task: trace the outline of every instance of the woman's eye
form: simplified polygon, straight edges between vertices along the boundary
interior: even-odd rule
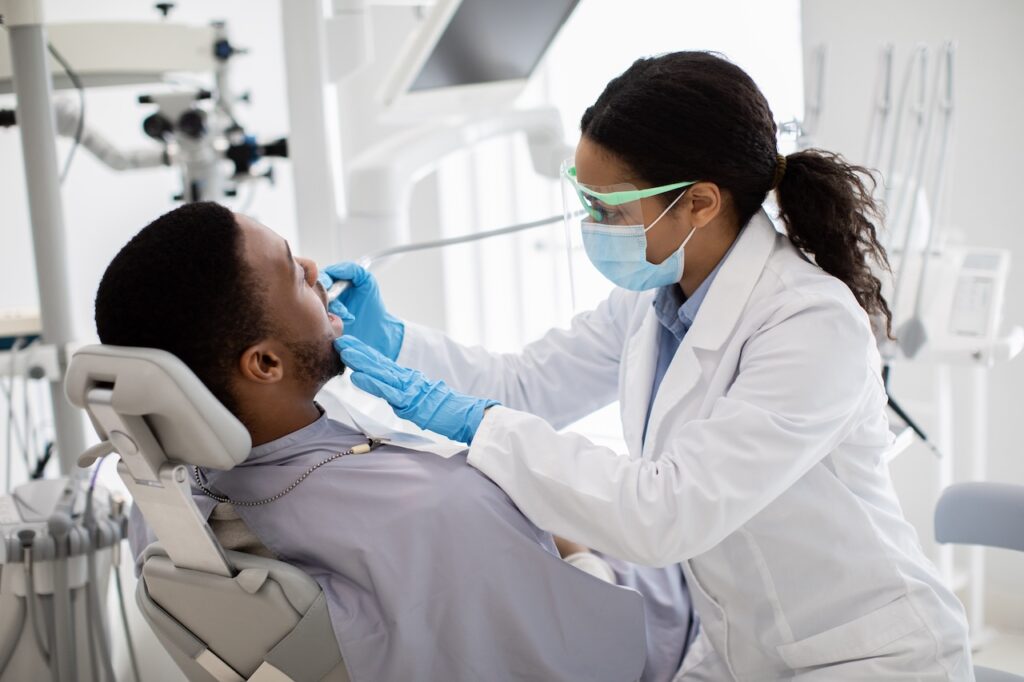
[[[606,205],[595,202],[592,206],[592,215],[598,222],[607,223],[614,217],[614,211],[609,209]]]

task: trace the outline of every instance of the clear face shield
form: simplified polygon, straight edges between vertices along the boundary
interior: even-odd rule
[[[577,254],[585,253],[590,263],[615,283],[630,289],[646,288],[649,284],[664,278],[659,274],[638,272],[649,269],[646,260],[646,233],[668,212],[695,181],[682,182],[642,189],[628,183],[600,186],[581,183],[577,177],[574,163],[571,159],[564,162],[561,169],[563,206],[567,242],[570,246],[570,273],[576,310],[587,309],[608,294],[607,284],[595,288],[601,292],[596,302],[585,294],[596,287],[581,281],[587,278],[582,274]],[[679,192],[667,205],[651,198],[673,191]],[[590,235],[589,243],[584,245],[580,227]]]

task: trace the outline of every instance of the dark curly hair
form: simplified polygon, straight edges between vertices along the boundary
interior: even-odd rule
[[[678,52],[639,60],[609,84],[581,119],[581,133],[619,157],[640,177],[656,186],[693,178],[714,183],[730,194],[740,225],[745,225],[758,211],[775,182],[780,163],[777,150],[776,125],[765,97],[745,71],[722,57],[708,52]],[[875,225],[882,213],[871,195],[875,182],[868,169],[848,164],[838,154],[812,149],[785,156],[784,173],[776,189],[781,216],[791,241],[827,272],[845,283],[869,316],[883,319],[886,333],[891,336],[891,310],[881,294],[881,282],[871,269],[872,260],[888,271],[888,258],[877,238]]]
[[[95,322],[100,340],[105,344],[159,348],[180,358],[225,406],[237,416],[239,411],[231,390],[231,378],[239,357],[245,349],[267,337],[270,326],[264,311],[262,288],[243,258],[243,236],[232,211],[213,202],[187,203],[157,218],[133,237],[112,260],[102,277],[95,300]]]

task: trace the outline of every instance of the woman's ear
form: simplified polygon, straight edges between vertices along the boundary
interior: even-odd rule
[[[282,359],[280,354],[272,342],[260,342],[248,348],[243,352],[239,362],[240,380],[263,384],[274,383],[281,381],[284,375]]]
[[[721,213],[723,206],[723,199],[721,191],[717,184],[710,182],[698,182],[690,187],[687,193],[689,200],[685,205],[690,210],[690,224],[697,228],[704,227],[712,221]]]

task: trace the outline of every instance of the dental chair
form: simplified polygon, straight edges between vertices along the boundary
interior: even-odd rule
[[[190,496],[190,465],[227,470],[246,459],[252,445],[247,430],[178,358],[167,352],[151,349],[95,345],[81,348],[70,361],[65,386],[70,402],[86,411],[102,442],[84,455],[79,464],[86,465],[100,455],[115,452],[121,457],[117,470],[157,540],[145,550],[135,598],[146,620],[187,679],[196,682],[349,682],[328,614],[325,597],[317,583],[296,567],[268,558],[224,549]]]
[[[951,485],[943,492],[937,504],[935,514],[935,533],[937,542],[986,546],[1002,548],[1024,552],[1024,486],[989,482],[971,482]],[[1024,682],[1023,676],[979,666],[975,666],[976,682]]]

